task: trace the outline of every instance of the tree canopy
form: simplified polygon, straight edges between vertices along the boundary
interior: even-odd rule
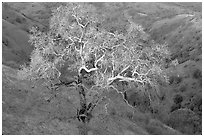
[[[29,79],[35,81],[40,79],[44,79],[45,83],[49,84],[59,79],[62,74],[59,69],[66,63],[68,63],[66,70],[77,71],[79,77],[85,77],[86,74],[89,79],[89,84],[83,83],[83,84],[87,89],[92,90],[103,88],[104,89],[113,88],[120,92],[114,84],[116,82],[126,82],[130,87],[133,83],[142,88],[146,86],[149,86],[157,89],[158,84],[164,82],[168,82],[168,77],[165,71],[165,61],[170,55],[167,44],[159,44],[152,40],[148,34],[146,34],[141,25],[139,25],[133,22],[125,11],[124,15],[129,23],[129,28],[126,33],[109,32],[101,27],[101,25],[105,19],[105,16],[97,11],[93,5],[82,3],[70,3],[65,6],[61,6],[54,10],[50,22],[50,29],[46,32],[40,32],[37,27],[31,28],[30,43],[35,47],[31,55],[31,62],[27,67],[25,64],[19,72],[19,76],[23,79]]]

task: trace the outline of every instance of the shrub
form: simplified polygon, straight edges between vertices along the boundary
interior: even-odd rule
[[[22,23],[22,21],[18,16],[16,19],[16,22],[21,23]]]
[[[190,104],[186,107],[190,109],[200,116],[202,115],[202,95],[200,94],[195,95],[193,98],[190,99],[189,103]]]
[[[169,83],[172,84],[178,84],[182,82],[182,77],[176,76],[171,76],[169,79]]]
[[[179,94],[177,94],[175,95],[173,101],[174,99],[174,103],[178,104],[182,102],[183,101],[183,97]]]
[[[175,82],[174,80],[175,84],[178,84],[182,82],[182,77],[175,77]]]
[[[202,74],[201,70],[197,69],[193,72],[193,78],[198,79],[202,79]]]
[[[130,105],[131,104],[133,106],[134,106],[140,110],[142,112],[146,112],[150,111],[150,100],[148,96],[141,92],[136,92],[138,93],[134,93],[130,95],[127,99]]]

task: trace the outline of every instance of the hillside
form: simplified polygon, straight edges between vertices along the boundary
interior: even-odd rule
[[[33,48],[29,43],[28,41],[29,39],[29,30],[31,26],[36,25],[40,27],[42,30],[44,27],[44,26],[38,22],[35,21],[18,12],[11,8],[8,4],[4,3],[3,2],[2,11],[2,35],[3,33],[2,41],[3,59],[2,57],[3,62],[1,63],[8,65],[12,67],[19,67],[19,64],[22,64],[29,61],[30,56],[29,58],[31,52]]]
[[[155,41],[161,43],[167,42],[172,52],[172,59],[177,58],[181,64],[187,60],[196,60],[201,53],[201,47],[202,43],[201,41],[202,17],[201,12],[202,6],[198,3],[135,3],[130,4],[124,3],[90,3],[97,7],[99,13],[102,12],[106,14],[107,18],[105,22],[103,27],[109,30],[115,31],[115,30],[124,32],[127,27],[127,20],[125,19],[122,11],[127,11],[131,18],[134,22],[143,26],[145,31],[150,34]],[[49,19],[51,16],[51,10],[64,3],[18,3],[12,2],[14,3],[3,3],[3,19],[7,21],[21,29],[28,32],[30,27],[34,25],[38,26],[45,31],[49,25]]]
[[[36,135],[43,134],[84,134],[85,130],[89,134],[119,134],[119,135],[123,134],[127,135],[138,134],[181,134],[181,133],[169,127],[157,120],[152,118],[149,114],[144,114],[137,110],[131,108],[126,108],[125,102],[121,102],[122,96],[114,91],[108,92],[107,99],[102,102],[96,108],[93,113],[93,117],[89,124],[85,126],[78,121],[75,114],[77,106],[79,105],[79,97],[76,92],[74,88],[67,88],[63,87],[58,90],[57,93],[51,93],[47,88],[40,86],[35,86],[31,83],[26,81],[22,81],[17,78],[16,70],[3,65],[3,88],[2,99],[3,115],[3,125],[2,134],[32,134]],[[109,100],[112,100],[107,107],[107,113],[105,110],[104,104]],[[56,94],[54,99],[52,94]],[[50,100],[48,99],[53,98]]]
[[[120,101],[123,96],[111,90],[107,96],[112,101],[105,110],[106,99],[100,104],[93,114],[93,118],[89,125],[84,125],[79,122],[76,117],[77,106],[79,105],[78,96],[73,88],[62,87],[55,93],[49,91],[46,87],[34,85],[28,81],[22,81],[17,78],[17,70],[21,64],[28,63],[33,48],[28,41],[29,39],[29,28],[34,25],[39,27],[40,30],[45,31],[48,29],[50,17],[53,9],[64,3],[26,3],[12,2],[12,3],[2,3],[2,95],[2,115],[3,125],[2,134],[101,134],[183,134],[201,134],[202,128],[202,3],[134,3],[88,3],[95,6],[98,10],[98,14],[102,13],[106,15],[106,20],[104,20],[102,27],[109,31],[114,32],[116,31],[125,33],[128,25],[125,13],[130,17],[130,20],[143,26],[145,32],[149,34],[152,39],[159,43],[167,43],[171,53],[171,60],[178,59],[178,65],[174,67],[168,66],[170,79],[168,86],[160,87],[161,93],[161,100],[150,105],[147,95],[141,93],[136,89],[132,89],[128,92],[127,97],[128,102],[136,107],[134,109],[125,107],[124,102]],[[73,77],[74,73],[64,71],[63,79],[69,79]]]
[[[29,39],[27,33],[24,31],[20,29],[16,26],[10,23],[3,19],[2,22],[3,31],[2,44],[2,49],[3,57],[2,55],[3,64],[11,65],[13,65],[9,63],[15,62],[12,64],[15,65],[15,63],[22,63],[28,61],[30,54],[32,50],[32,48],[31,46],[27,46],[29,45],[28,42]]]

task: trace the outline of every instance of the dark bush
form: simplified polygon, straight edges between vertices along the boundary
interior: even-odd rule
[[[173,85],[174,80],[174,76],[170,76],[169,79],[170,86],[172,83]]]
[[[197,69],[196,69],[193,74],[193,78],[197,79],[201,79],[202,78],[202,74],[201,70]]]
[[[196,95],[190,100],[188,108],[195,112],[196,113],[201,116],[202,114],[202,95],[196,94],[198,95]]]
[[[175,95],[173,101],[174,99],[174,103],[178,104],[182,102],[183,101],[183,97],[179,94],[177,94]]]
[[[22,23],[22,21],[18,16],[16,19],[16,22],[21,23]]]
[[[175,77],[174,83],[176,84],[180,84],[178,83],[182,82],[182,78],[180,77]]]
[[[170,86],[172,84],[178,84],[182,81],[182,77],[175,76],[171,76],[169,79]]]
[[[150,101],[148,95],[146,95],[138,92],[136,93],[131,94],[128,98],[127,96],[127,99],[130,105],[131,104],[133,106],[134,106],[140,110],[141,112],[145,112],[150,111]]]

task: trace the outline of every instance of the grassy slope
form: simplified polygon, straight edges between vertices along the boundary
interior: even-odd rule
[[[177,109],[186,108],[192,111],[196,117],[201,115],[202,109],[202,100],[201,96],[202,92],[202,73],[201,75],[202,69],[202,28],[201,7],[198,2],[193,4],[185,3],[155,3],[150,5],[150,3],[145,4],[136,4],[137,6],[136,10],[130,10],[129,13],[132,14],[135,21],[137,23],[146,25],[147,30],[155,41],[162,43],[167,42],[172,53],[172,59],[178,59],[179,64],[176,68],[172,68],[172,77],[170,77],[171,83],[169,87],[163,89],[165,92],[165,99],[161,103],[158,108],[158,112],[154,115],[161,120],[167,123],[173,119],[171,116],[172,115],[171,111],[176,111]],[[195,120],[190,120],[191,125],[190,123],[178,121],[175,123],[183,125],[181,126],[183,127],[175,126],[176,124],[169,123],[170,125],[179,130],[187,134],[200,134],[201,132],[199,125],[202,125],[196,123]],[[184,100],[180,103],[175,103],[175,98],[179,95]],[[135,11],[139,11],[147,15],[142,17],[135,12]],[[188,129],[192,129],[191,124],[198,128],[199,129],[193,131]],[[187,119],[184,121],[188,121]]]
[[[127,26],[127,22],[124,18],[122,11],[127,10],[133,21],[143,26],[146,32],[150,33],[153,39],[160,43],[167,42],[172,52],[172,58],[178,59],[180,64],[174,69],[171,79],[171,83],[169,87],[162,89],[162,94],[165,96],[163,101],[159,104],[155,104],[155,112],[152,113],[154,117],[185,133],[191,134],[195,131],[187,131],[192,126],[182,122],[180,127],[171,122],[172,118],[171,115],[172,115],[171,111],[176,108],[187,108],[195,113],[196,116],[201,114],[200,105],[201,85],[202,77],[201,73],[202,69],[201,62],[202,59],[201,48],[202,43],[201,38],[202,34],[201,29],[201,10],[202,8],[199,3],[130,3],[132,4],[122,3],[117,4],[111,3],[93,3],[98,9],[106,12],[109,19],[105,23],[104,27],[109,30],[118,30],[123,32],[125,27]],[[51,9],[59,4],[51,3],[12,3],[8,5],[16,9],[14,10],[10,8],[3,10],[3,17],[5,26],[11,25],[19,31],[20,29],[27,32],[28,24],[48,25]],[[12,36],[13,32],[7,28],[5,32],[3,27],[3,40],[9,39],[10,47],[16,47],[14,48],[7,48],[3,42],[3,53],[3,63],[7,64],[12,61],[17,62],[22,58],[15,55],[12,51],[18,49],[23,49],[25,48],[18,45],[27,45],[26,33],[20,34],[25,40],[21,43],[19,42],[20,38],[16,38],[16,35]],[[23,93],[16,93],[16,87],[12,88],[3,83],[4,86],[3,91],[4,95],[3,98],[8,99],[7,103],[6,107],[3,111],[8,110],[12,111],[12,112],[3,113],[3,119],[8,115],[7,120],[19,124],[19,121],[16,121],[17,117],[14,116],[13,113],[12,109],[21,115],[21,110],[23,103],[17,105],[12,108],[7,108],[11,105],[8,102],[13,98],[19,98],[17,97]],[[155,124],[158,125],[158,122],[149,122],[144,124],[145,119],[149,119],[141,113],[142,114],[136,113],[139,117],[135,117],[135,122],[146,125],[142,127],[147,132],[153,134],[162,134],[163,129],[159,128],[155,128]],[[43,112],[39,112],[36,109],[35,105],[40,106],[44,106],[35,102],[37,98],[34,98],[27,107],[32,110],[30,114],[37,112],[36,117],[29,122],[32,122],[38,120]],[[53,124],[46,123],[47,128],[46,133],[65,133],[63,132],[59,132],[60,129],[53,129]],[[34,127],[40,123],[34,123],[27,132],[22,127],[23,133],[40,133],[44,131],[41,129],[34,129],[37,131],[29,131]],[[174,102],[174,99],[178,94],[182,96],[183,100],[180,106]],[[95,134],[105,134],[99,130],[95,129],[90,133]],[[65,124],[61,121],[55,119],[54,126],[57,122],[57,126]],[[15,131],[17,129],[8,130],[8,132],[4,134],[20,133]],[[185,125],[186,126],[186,130],[179,129]],[[24,115],[22,115],[21,120],[24,121]],[[57,110],[51,112],[55,115]],[[132,134],[131,129],[127,133]],[[134,96],[130,99],[136,99]],[[80,131],[74,130],[76,133]],[[26,93],[23,98],[26,98]],[[26,51],[25,54],[30,53]],[[42,95],[35,95],[39,97]],[[20,90],[23,87],[19,87]],[[20,91],[24,92],[24,89]],[[194,123],[191,120],[190,123]],[[134,133],[138,135],[138,132]],[[195,133],[199,135],[199,132]],[[4,126],[9,127],[10,125]],[[6,33],[10,34],[5,35]],[[29,92],[30,88],[28,88]]]
[[[19,12],[18,12],[7,4],[8,3],[3,3],[2,8],[2,31],[3,35],[2,40],[3,60],[3,64],[10,65],[8,66],[14,67],[18,67],[20,63],[21,64],[27,62],[28,62],[30,54],[33,48],[28,42],[29,38],[28,37],[29,28],[34,25],[40,26],[39,27],[40,29],[44,29],[46,27],[45,26],[38,22],[29,18],[23,14]]]
[[[2,134],[70,134],[81,134],[85,127],[89,134],[131,134],[167,134],[180,134],[179,132],[165,125],[157,120],[153,119],[148,115],[145,115],[136,109],[135,110],[129,107],[128,108],[122,100],[122,96],[114,91],[107,92],[106,94],[108,98],[100,103],[96,108],[92,114],[92,119],[88,125],[84,125],[79,122],[76,118],[76,108],[79,108],[79,98],[78,94],[75,89],[62,87],[57,91],[56,96],[49,101],[47,100],[53,95],[50,91],[44,87],[40,86],[34,86],[30,82],[26,81],[22,81],[17,78],[16,70],[9,67],[3,65],[3,88],[2,86],[3,91],[2,96],[3,96],[2,105],[3,109],[2,120],[3,125]],[[108,100],[109,103],[107,107],[107,115],[104,107]]]
[[[3,19],[2,20],[2,28],[3,35],[2,40],[3,48],[2,46],[3,54],[3,64],[5,64],[9,65],[10,62],[22,63],[28,61],[30,54],[32,50],[32,47],[29,45],[28,40],[29,39],[27,33],[24,31],[20,29],[16,26]]]

